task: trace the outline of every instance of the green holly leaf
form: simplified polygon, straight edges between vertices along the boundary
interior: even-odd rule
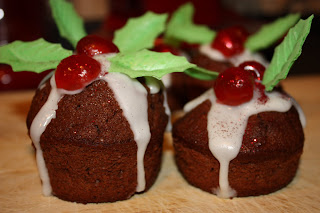
[[[314,16],[312,14],[308,19],[304,20],[300,20],[294,27],[290,29],[287,35],[281,44],[276,47],[273,57],[269,66],[265,71],[262,83],[265,85],[267,91],[271,91],[275,85],[278,85],[279,81],[286,78],[290,69],[297,58],[301,55],[302,47],[304,43],[306,38],[310,31],[312,20]]]
[[[216,32],[211,30],[207,27],[203,25],[195,25],[193,22],[194,7],[191,3],[187,3],[182,6],[175,12],[173,14],[167,26],[167,29],[165,33],[165,38],[167,43],[173,43],[170,41],[185,41],[192,44],[196,43],[197,44],[206,44],[212,42],[215,36],[216,36]]]
[[[152,48],[154,45],[154,40],[164,31],[165,27],[165,23],[167,18],[167,14],[161,14],[163,15],[156,14],[152,12],[148,12],[142,16],[137,18],[133,18],[129,19],[125,26],[121,29],[115,32],[115,37],[113,41],[117,46],[119,48],[120,52],[124,53],[138,51],[145,48]]]
[[[40,39],[30,42],[17,41],[0,47],[0,63],[11,64],[13,71],[33,71],[39,73],[46,70],[56,68],[60,61],[68,56],[72,55],[72,51],[64,49],[60,44],[53,44],[48,42],[43,39]]]
[[[81,18],[77,13],[74,8],[73,5],[65,0],[51,0],[49,1],[51,8],[52,14],[53,16],[59,31],[60,35],[66,39],[71,43],[74,48],[76,48],[77,43],[79,40],[87,35],[85,31],[83,20]]]
[[[269,47],[283,37],[288,30],[295,24],[296,24],[300,17],[300,15],[298,14],[290,14],[285,17],[280,18],[273,22],[269,24],[263,26],[259,31],[252,35],[248,37],[247,42],[246,40],[245,47],[247,48],[253,52]]]
[[[190,68],[184,71],[184,73],[194,78],[201,80],[213,80],[217,78],[219,74],[220,73],[212,71],[199,67],[192,67],[194,68]]]
[[[170,53],[161,53],[150,51],[145,49],[137,52],[128,53],[126,54],[120,53],[113,57],[108,59],[111,63],[110,72],[118,72],[126,74],[132,78],[135,78],[145,76],[150,76],[156,78],[160,80],[163,76],[169,73],[176,72],[182,72],[189,68],[195,67],[195,65],[188,62],[185,57],[177,56],[173,55]]]

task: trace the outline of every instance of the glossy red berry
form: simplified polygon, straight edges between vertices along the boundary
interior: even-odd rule
[[[251,100],[253,96],[254,84],[254,79],[253,75],[249,72],[242,69],[238,67],[231,67],[223,72],[219,74],[219,75],[214,85],[214,89],[218,102],[228,105],[235,106],[242,104]]]
[[[79,41],[76,47],[76,52],[79,56],[80,55],[84,54],[89,56],[92,57],[99,54],[108,53],[118,53],[119,51],[117,47],[110,41],[98,36],[94,35],[90,35],[86,36]]]
[[[236,27],[225,28],[227,29],[220,30],[211,45],[211,47],[220,51],[224,56],[229,57],[240,53],[244,51],[244,43],[247,39],[248,35],[247,31],[243,28],[235,26]]]
[[[55,73],[55,77],[57,88],[66,89],[64,90],[72,91],[84,88],[86,86],[91,83],[95,79],[96,79],[99,74],[101,70],[101,66],[100,63],[92,58],[85,55],[72,55],[62,60],[58,66]]]
[[[265,68],[263,65],[255,61],[247,61],[242,63],[238,66],[241,68],[245,70],[250,71],[252,72],[255,78],[256,79],[260,81],[262,80],[264,74]]]

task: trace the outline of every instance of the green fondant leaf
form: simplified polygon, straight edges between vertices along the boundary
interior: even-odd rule
[[[14,71],[33,71],[39,73],[49,69],[56,68],[62,59],[72,55],[72,51],[67,50],[63,48],[60,44],[53,44],[48,42],[43,39],[39,39],[34,41],[30,42],[17,41],[0,47],[0,63],[5,63],[11,65]]]
[[[277,85],[279,81],[286,78],[291,67],[295,61],[301,54],[302,47],[306,38],[310,31],[312,20],[314,16],[312,14],[308,19],[304,20],[300,20],[294,27],[290,29],[287,35],[281,44],[276,47],[273,57],[269,66],[266,70],[262,82],[265,86],[267,91],[271,91],[275,85]]]
[[[81,18],[77,13],[74,8],[73,5],[65,0],[50,0],[50,3],[52,14],[55,20],[57,26],[59,30],[60,35],[69,41],[72,45],[75,48],[79,40],[87,35],[85,31],[83,20]]]
[[[194,78],[202,80],[213,80],[217,78],[219,74],[220,73],[212,71],[199,67],[192,67],[194,68],[190,68],[184,71],[186,74]]]
[[[269,24],[263,26],[259,31],[252,35],[248,37],[247,42],[246,40],[245,47],[247,48],[253,52],[266,48],[270,46],[283,37],[288,30],[295,24],[296,24],[300,17],[300,15],[298,14],[290,14],[285,17],[280,18]]]
[[[159,80],[166,74],[174,72],[182,72],[189,68],[195,67],[195,65],[188,62],[185,57],[176,56],[169,53],[160,53],[147,50],[144,49],[137,52],[130,53],[124,54],[120,53],[113,57],[108,60],[111,62],[110,72],[118,72],[126,74],[132,78],[135,78],[145,76],[150,76],[159,79]]]
[[[135,18],[131,18],[126,24],[123,28],[115,32],[115,37],[113,41],[119,49],[121,53],[124,53],[138,51],[145,48],[152,48],[154,44],[154,40],[164,31],[165,27],[165,23],[167,18],[167,14],[163,14],[159,15],[152,12],[148,12],[141,17]]]
[[[193,22],[193,18],[194,8],[191,3],[187,3],[180,7],[172,16],[167,26],[167,29],[165,33],[165,38],[167,43],[172,43],[171,40],[176,41],[185,41],[192,44],[204,44],[212,42],[216,34],[216,32],[203,25],[195,25]]]

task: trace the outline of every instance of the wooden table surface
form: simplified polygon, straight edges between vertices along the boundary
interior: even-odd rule
[[[165,146],[163,165],[159,176],[153,187],[146,193],[134,196],[128,200],[114,203],[94,204],[83,205],[60,200],[54,197],[44,197],[41,193],[41,185],[30,140],[28,136],[25,121],[28,110],[34,91],[5,92],[0,94],[0,212],[130,212],[320,212],[320,121],[320,75],[290,77],[282,83],[284,87],[300,104],[306,115],[307,123],[305,130],[305,146],[298,172],[292,183],[284,189],[270,195],[255,197],[227,199],[220,199],[215,196],[188,185],[178,172],[173,160],[173,152],[170,143],[170,135],[166,135],[167,139]]]

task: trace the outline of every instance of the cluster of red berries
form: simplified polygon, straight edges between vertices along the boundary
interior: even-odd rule
[[[261,84],[261,80],[265,71],[265,67],[259,63],[255,61],[248,61],[241,64],[237,67],[232,67],[219,74],[217,79],[214,84],[214,89],[218,102],[228,105],[232,106],[236,106],[249,101],[252,99],[255,86],[260,89],[263,89],[263,85]]]
[[[76,50],[76,54],[68,57],[62,60],[58,66],[55,73],[55,79],[57,87],[63,89],[70,91],[78,90],[83,88],[92,82],[98,76],[101,71],[101,66],[99,62],[92,58],[94,56],[100,54],[111,53],[115,53],[119,52],[118,48],[110,41],[95,35],[88,35],[80,40],[77,45]]]
[[[217,99],[220,103],[233,106],[236,106],[249,101],[252,99],[253,95],[254,88],[256,87],[260,90],[264,90],[264,87],[261,83],[262,78],[265,70],[265,67],[259,63],[254,61],[248,61],[241,64],[237,67],[233,67],[226,70],[222,73],[220,73],[214,85],[214,90],[216,94]],[[244,44],[249,34],[245,29],[239,26],[233,26],[219,31],[216,37],[212,43],[211,42],[211,47],[218,50],[226,57],[230,57],[240,53],[244,51]]]

